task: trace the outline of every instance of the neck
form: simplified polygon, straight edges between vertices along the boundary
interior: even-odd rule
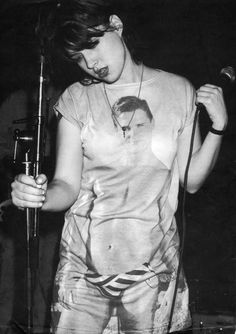
[[[140,82],[140,75],[142,70],[143,64],[136,64],[131,57],[131,56],[128,50],[125,45],[125,57],[124,66],[121,74],[120,77],[113,85],[119,84],[123,84]]]

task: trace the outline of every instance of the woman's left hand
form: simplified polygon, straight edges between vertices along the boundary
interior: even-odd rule
[[[206,84],[202,86],[197,90],[196,104],[197,103],[202,103],[205,107],[212,122],[213,129],[214,128],[218,130],[223,130],[226,128],[228,121],[228,117],[226,108],[224,100],[223,93],[221,88],[210,84]]]

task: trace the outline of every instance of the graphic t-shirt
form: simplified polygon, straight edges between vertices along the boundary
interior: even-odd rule
[[[66,214],[61,242],[60,261],[56,277],[57,284],[76,288],[76,277],[85,275],[88,270],[104,275],[110,275],[124,273],[139,267],[144,263],[148,263],[156,274],[174,274],[177,268],[179,239],[174,215],[177,208],[178,200],[179,178],[177,160],[178,139],[184,128],[192,125],[194,114],[194,89],[187,80],[179,76],[162,71],[157,71],[154,77],[142,83],[141,92],[138,98],[139,83],[106,85],[106,95],[102,83],[86,86],[76,83],[66,89],[55,106],[55,110],[81,130],[81,139],[83,151],[83,164],[81,186],[78,198]],[[183,289],[188,289],[183,282]]]

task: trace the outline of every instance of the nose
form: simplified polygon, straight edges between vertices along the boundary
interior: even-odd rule
[[[96,61],[94,54],[93,56],[92,50],[87,50],[82,53],[84,53],[84,57],[86,64],[87,68],[91,70],[91,69],[95,71],[95,73],[98,69],[98,64],[97,59]]]

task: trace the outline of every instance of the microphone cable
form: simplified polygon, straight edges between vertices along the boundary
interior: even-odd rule
[[[183,195],[181,212],[182,224],[182,238],[180,239],[179,254],[179,261],[177,270],[176,279],[173,297],[168,325],[167,330],[168,334],[170,332],[173,315],[176,298],[178,286],[178,283],[182,266],[184,246],[186,230],[186,219],[185,210],[186,198],[188,178],[188,174],[192,155],[193,151],[194,138],[196,129],[197,121],[199,112],[205,109],[205,107],[202,103],[198,103],[197,106],[194,117],[193,125],[190,143],[189,153],[188,157],[184,176]],[[232,84],[235,80],[235,72],[233,67],[227,66],[220,71],[219,86],[225,89],[230,84]]]
[[[185,208],[187,192],[188,176],[193,150],[194,139],[198,117],[198,115],[200,111],[203,107],[203,105],[199,103],[197,106],[194,117],[193,126],[191,136],[189,151],[184,177],[183,192],[183,196],[181,209],[182,227],[182,237],[180,241],[179,252],[179,261],[178,265],[177,270],[175,285],[172,302],[169,320],[167,329],[167,333],[169,333],[171,328],[172,321],[177,293],[178,287],[178,283],[181,271],[183,260],[183,255],[185,239],[186,231],[186,221]]]
[[[188,175],[193,149],[194,139],[196,128],[197,123],[198,115],[200,111],[205,110],[205,106],[201,103],[198,103],[197,106],[194,117],[193,125],[190,143],[189,153],[185,170],[184,178],[182,206],[181,210],[182,226],[183,230],[182,231],[182,238],[180,239],[179,254],[179,261],[177,270],[175,286],[172,303],[168,326],[167,328],[167,332],[170,332],[173,315],[176,298],[179,278],[182,266],[184,246],[186,230],[186,217],[185,213],[186,195],[187,191]],[[229,88],[229,84],[233,84],[235,80],[235,72],[233,66],[228,66],[221,69],[220,74],[219,83],[218,85],[223,89]]]

